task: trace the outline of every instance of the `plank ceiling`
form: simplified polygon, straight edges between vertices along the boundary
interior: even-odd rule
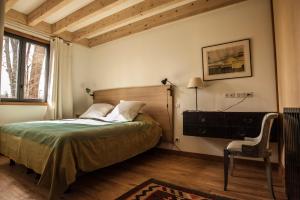
[[[92,47],[120,38],[158,26],[198,14],[223,7],[238,3],[245,0],[6,0],[6,18],[7,22],[16,23],[34,30],[41,32],[50,36],[58,36],[66,40]]]

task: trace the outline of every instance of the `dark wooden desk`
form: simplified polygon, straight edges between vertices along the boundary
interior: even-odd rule
[[[256,137],[259,135],[263,118],[266,112],[215,112],[193,111],[183,111],[183,134],[188,136],[209,137],[215,138],[238,139],[242,139],[245,137]],[[275,120],[272,127],[271,136],[271,141],[276,143],[278,134],[278,120]]]

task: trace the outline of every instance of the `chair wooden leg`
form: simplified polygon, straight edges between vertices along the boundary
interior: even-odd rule
[[[15,166],[15,161],[11,159],[10,158],[10,163],[9,164],[11,167]]]
[[[229,151],[226,149],[224,149],[224,191],[228,190],[227,189],[228,181],[228,173],[229,157]]]
[[[270,159],[271,158],[267,157],[265,158],[264,158],[266,170],[267,179],[269,192],[273,199],[275,199],[274,190],[273,192],[272,176],[272,169]]]

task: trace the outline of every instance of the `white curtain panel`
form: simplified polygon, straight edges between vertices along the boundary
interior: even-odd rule
[[[71,65],[72,61],[71,48],[72,48],[71,44],[68,44],[61,39],[57,38],[51,40],[50,45],[50,60],[48,96],[48,106],[46,115],[46,119],[58,119],[73,118],[73,107],[72,88]]]
[[[5,1],[3,1],[1,0],[0,3],[0,65],[2,65],[2,54],[3,42],[4,28],[4,24],[5,8]],[[2,70],[0,66],[0,95],[1,93],[1,70]],[[1,94],[0,96],[0,103],[1,101]]]

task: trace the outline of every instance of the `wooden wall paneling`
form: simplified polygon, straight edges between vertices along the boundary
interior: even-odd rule
[[[276,57],[277,76],[278,94],[279,112],[282,113],[285,109],[290,108],[295,108],[300,107],[300,41],[299,37],[300,33],[300,27],[299,23],[300,15],[299,8],[300,10],[300,2],[297,0],[283,1],[285,0],[272,0],[273,16],[273,23],[275,35]],[[281,176],[283,179],[285,176],[284,169],[291,166],[285,166],[286,155],[285,153],[287,144],[284,143],[286,142],[283,138],[287,134],[283,132],[280,142],[279,147],[279,160],[280,164]],[[282,130],[284,130],[287,125],[288,121],[283,118],[282,123]]]
[[[300,23],[299,25],[300,13],[299,11],[300,7],[300,0],[292,0],[288,1],[280,0],[273,0],[274,19],[275,33],[276,44],[277,66],[278,83],[279,95],[279,108],[281,113],[285,107],[300,107],[300,51]]]

